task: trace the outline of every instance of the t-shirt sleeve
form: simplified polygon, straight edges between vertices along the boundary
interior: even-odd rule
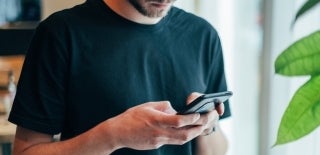
[[[17,91],[9,118],[9,121],[22,127],[47,134],[55,134],[60,133],[64,120],[66,106],[65,103],[65,97],[68,68],[68,57],[66,43],[67,42],[66,38],[65,27],[61,21],[53,19],[56,17],[51,17],[39,25],[35,33],[28,50],[25,59],[20,78],[18,84]]]
[[[214,93],[218,92],[227,91],[228,90],[225,73],[224,62],[223,52],[222,49],[220,39],[217,32],[213,29],[213,32],[211,36],[210,41],[211,44],[209,50],[211,53],[210,57],[211,59],[211,64],[209,68],[209,72],[208,85],[206,92],[207,93]],[[228,100],[224,102],[225,108],[224,114],[219,118],[222,119],[231,116],[231,112],[229,104],[229,100]]]

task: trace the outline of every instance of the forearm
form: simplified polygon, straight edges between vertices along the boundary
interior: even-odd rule
[[[68,140],[55,142],[48,142],[46,137],[42,137],[38,137],[38,143],[41,138],[44,139],[43,142],[30,145],[30,141],[22,135],[17,135],[15,140],[15,144],[13,154],[16,155],[33,155],[37,154],[48,155],[80,155],[78,154],[85,155],[105,155],[110,154],[114,151],[119,148],[119,147],[115,141],[113,141],[112,133],[107,130],[109,129],[105,126],[99,125],[90,130],[78,136]]]
[[[205,136],[200,136],[196,138],[196,155],[225,155],[227,151],[228,147],[228,143],[227,140],[222,132],[219,127],[220,126],[217,126],[215,132],[209,135]]]

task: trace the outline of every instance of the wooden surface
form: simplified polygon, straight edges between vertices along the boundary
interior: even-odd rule
[[[6,87],[8,83],[8,72],[12,70],[15,78],[15,83],[16,85],[20,76],[21,69],[24,61],[24,55],[13,55],[11,56],[0,56],[0,102],[1,104],[5,102],[4,98],[8,97],[8,91]],[[0,144],[11,144],[13,141],[15,133],[16,126],[13,124],[8,122],[7,119],[8,115],[8,111],[5,111],[5,113],[0,114]],[[10,104],[12,104],[10,100]],[[3,108],[3,104],[2,105]]]
[[[24,60],[24,55],[14,55],[12,56],[0,56],[0,86],[6,85],[8,82],[8,75],[9,71],[13,71],[14,76],[15,78],[15,82],[16,84],[20,76],[20,74]]]
[[[7,122],[3,122],[1,119],[0,124],[0,143],[11,143],[13,142],[15,133],[16,127],[14,124]]]
[[[12,155],[12,146],[14,139],[16,126],[13,124],[6,121],[4,123],[2,119],[0,122],[0,145],[1,150],[0,155]]]

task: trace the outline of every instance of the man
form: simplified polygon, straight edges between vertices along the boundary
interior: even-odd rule
[[[225,138],[219,128],[218,123],[219,115],[224,114],[222,118],[230,115],[228,103],[222,104],[214,110],[206,114],[177,115],[176,113],[201,94],[191,92],[210,93],[223,91],[227,89],[224,75],[223,58],[219,38],[216,32],[207,22],[200,18],[173,7],[174,0],[100,0],[87,2],[73,8],[56,13],[41,23],[37,29],[28,51],[19,81],[17,92],[9,120],[18,125],[14,145],[14,155],[49,155],[53,154],[66,155],[179,155],[218,155],[225,154],[227,148]],[[53,142],[53,135],[61,133],[61,140]]]

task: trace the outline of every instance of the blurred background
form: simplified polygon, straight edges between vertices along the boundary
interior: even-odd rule
[[[230,0],[177,0],[175,5],[204,18],[210,22],[217,30],[221,38],[224,52],[227,78],[229,89],[234,92],[234,96],[230,99],[230,103],[232,112],[232,117],[225,120],[221,121],[222,127],[228,137],[230,145],[228,155],[320,155],[320,131],[318,129],[307,136],[297,141],[284,145],[272,147],[276,140],[277,131],[282,116],[293,94],[300,85],[307,80],[305,77],[297,78],[289,78],[274,74],[274,62],[279,53],[296,40],[320,28],[320,6],[308,13],[292,27],[292,22],[297,11],[307,0],[248,0],[244,1]],[[17,29],[33,29],[39,22],[54,12],[83,2],[86,0],[0,0],[0,30]],[[1,52],[5,52],[0,50],[0,56],[5,57]],[[24,51],[20,51],[23,55]]]

